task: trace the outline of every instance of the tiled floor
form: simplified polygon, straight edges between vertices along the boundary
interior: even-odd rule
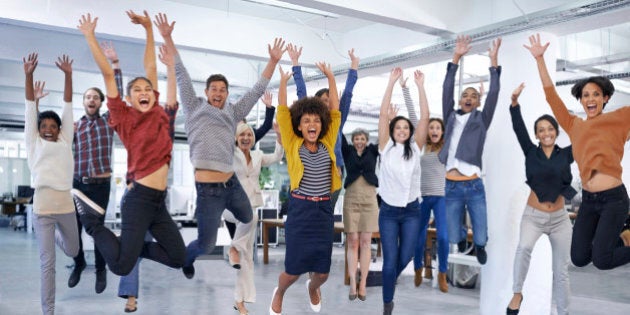
[[[193,280],[185,279],[180,270],[171,269],[150,261],[142,261],[141,270],[140,297],[136,314],[215,314],[238,315],[232,308],[235,272],[226,262],[219,260],[207,260],[196,263],[197,274]],[[39,261],[37,244],[33,235],[0,227],[0,315],[40,314],[39,289]],[[571,314],[577,315],[630,314],[630,265],[610,271],[597,271],[591,266],[584,268],[571,268],[572,294]],[[101,294],[94,294],[94,268],[86,269],[78,286],[71,289],[66,286],[70,270],[65,267],[73,262],[57,250],[57,285],[56,314],[122,314],[125,301],[117,297],[118,277],[109,272],[107,289]],[[404,275],[399,279],[395,299],[395,314],[479,314],[479,288],[474,290],[451,288],[448,294],[441,293],[427,281],[419,288],[413,287],[413,276]],[[323,305],[321,314],[382,314],[381,287],[369,287],[367,301],[347,301],[348,288],[343,285],[343,250],[335,247],[330,278],[323,288]],[[251,314],[268,314],[270,295],[277,282],[277,277],[283,266],[284,247],[270,250],[270,265],[257,264],[255,280],[258,293],[257,303],[247,304]],[[285,301],[283,314],[314,314],[309,310],[304,283],[304,276],[288,291]],[[496,301],[503,304],[507,301]]]

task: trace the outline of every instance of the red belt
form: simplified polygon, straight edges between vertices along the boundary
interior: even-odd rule
[[[294,193],[291,193],[291,196],[298,199],[312,201],[316,202],[321,201],[326,201],[330,200],[330,196],[307,196]]]

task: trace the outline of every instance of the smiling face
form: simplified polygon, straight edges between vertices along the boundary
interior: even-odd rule
[[[133,108],[141,112],[148,112],[154,106],[156,101],[154,92],[150,82],[143,78],[139,78],[132,82],[128,90],[129,93],[126,97],[127,102],[131,104]]]
[[[541,146],[546,147],[554,147],[555,143],[558,133],[557,129],[546,119],[540,119],[536,124],[536,138],[540,141]]]
[[[410,136],[410,127],[408,121],[404,119],[399,119],[401,120],[396,121],[393,131],[393,137],[395,142],[400,144],[404,144]]]
[[[301,132],[305,142],[310,143],[315,143],[318,141],[322,128],[322,124],[321,117],[316,114],[303,114],[300,119],[300,123],[297,129]]]
[[[474,108],[476,108],[480,105],[479,94],[476,89],[472,88],[466,88],[462,94],[460,99],[459,102],[460,107],[463,112],[467,113],[471,112]]]
[[[583,88],[580,98],[580,101],[587,115],[587,118],[592,118],[597,116],[602,113],[603,107],[604,109],[604,104],[608,102],[609,97],[604,95],[602,90],[599,85],[591,82],[586,84]]]
[[[56,142],[58,138],[60,130],[59,126],[55,120],[51,118],[45,118],[41,120],[41,121],[38,127],[40,137],[47,141]]]
[[[443,132],[442,126],[440,122],[435,120],[429,123],[429,126],[428,135],[430,139],[431,143],[435,144],[439,143],[442,138]]]
[[[213,106],[219,108],[223,108],[224,105],[229,95],[227,85],[222,81],[212,81],[209,85],[205,90],[205,95],[206,93],[208,103]]]
[[[83,104],[85,112],[88,117],[92,117],[97,116],[99,112],[102,105],[100,94],[96,90],[92,89],[88,89],[83,96]]]
[[[357,134],[352,137],[352,143],[354,147],[358,152],[362,152],[366,147],[367,145],[367,141],[368,141],[366,137],[363,133],[358,133],[360,134]]]
[[[253,132],[251,128],[246,128],[245,130],[238,134],[236,138],[237,146],[244,152],[249,151],[253,146],[255,141]]]

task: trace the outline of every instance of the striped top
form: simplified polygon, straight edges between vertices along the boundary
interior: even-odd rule
[[[298,190],[301,194],[312,196],[321,196],[327,194],[331,191],[331,179],[327,176],[322,176],[322,174],[326,174],[330,172],[331,162],[330,156],[325,146],[319,142],[317,152],[310,152],[303,144],[299,149],[299,155],[304,167],[304,173],[299,185]]]
[[[439,160],[437,151],[431,152],[427,150],[420,158],[421,170],[421,192],[422,196],[445,196],[445,178],[446,174],[445,167]]]

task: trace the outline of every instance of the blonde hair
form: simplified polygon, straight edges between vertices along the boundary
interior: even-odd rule
[[[237,125],[235,139],[241,134],[247,130],[251,131],[251,132],[254,136],[254,143],[256,142],[255,135],[253,128],[249,125],[245,123],[241,122]],[[238,145],[238,144],[235,140],[235,144]]]

